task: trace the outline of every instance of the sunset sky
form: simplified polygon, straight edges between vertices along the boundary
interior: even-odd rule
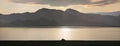
[[[119,7],[120,3],[120,0],[0,0],[0,13],[5,14],[17,13],[30,12],[34,12],[38,10],[39,9],[44,8],[57,9],[64,10],[68,8],[70,8],[80,11],[80,12],[89,13],[104,12],[109,12],[120,11],[120,5]]]

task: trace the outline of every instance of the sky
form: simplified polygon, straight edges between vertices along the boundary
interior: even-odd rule
[[[34,12],[38,10],[39,9],[44,8],[55,9],[64,10],[70,8],[77,10],[80,12],[86,13],[90,13],[105,12],[111,12],[120,11],[120,5],[119,7],[120,3],[120,0],[0,0],[0,13],[3,14],[19,13],[30,12]]]

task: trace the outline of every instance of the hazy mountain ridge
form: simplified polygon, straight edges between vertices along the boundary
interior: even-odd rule
[[[102,12],[96,14],[107,15],[118,16],[120,16],[120,11],[115,11],[117,12]]]
[[[0,14],[0,26],[3,27],[33,27],[48,26],[120,26],[120,16],[104,16],[97,14],[89,14],[81,13],[73,9],[68,9],[65,11],[53,9],[42,8],[44,9],[39,9],[39,10],[33,13],[25,12],[27,13],[20,13],[22,14],[18,13],[8,15],[4,15]]]

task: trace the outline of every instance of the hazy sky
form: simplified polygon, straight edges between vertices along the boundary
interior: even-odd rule
[[[81,12],[89,13],[94,12],[109,12],[120,11],[120,5],[119,7],[120,3],[120,0],[0,0],[0,13],[5,14],[15,13],[30,12],[34,12],[38,10],[39,9],[44,8],[57,9],[64,10],[68,8],[76,9],[77,10]]]

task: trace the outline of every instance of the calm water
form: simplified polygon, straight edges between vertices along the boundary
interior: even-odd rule
[[[80,28],[82,27],[78,28],[69,28],[66,27],[62,28],[0,28],[0,40],[59,40],[63,38],[67,40],[120,40],[120,27],[102,27],[104,28],[100,27],[91,27],[87,28],[89,27]]]

